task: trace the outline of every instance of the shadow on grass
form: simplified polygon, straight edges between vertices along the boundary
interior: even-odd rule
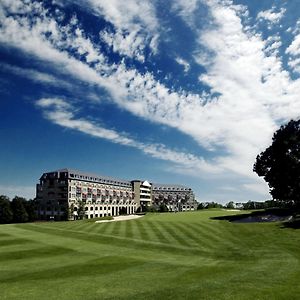
[[[211,217],[211,219],[216,220],[226,220],[230,222],[241,223],[250,223],[271,222],[281,222],[290,223],[290,220],[292,220],[294,212],[292,210],[286,209],[265,209],[267,210],[262,210],[256,211],[249,213],[233,215],[220,216],[216,217]],[[299,222],[300,224],[300,219]]]
[[[291,220],[287,222],[283,222],[282,227],[283,228],[289,228],[296,229],[300,229],[300,216],[299,214]]]

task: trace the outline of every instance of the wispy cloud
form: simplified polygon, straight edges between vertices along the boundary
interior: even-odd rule
[[[105,128],[94,122],[76,116],[74,107],[59,99],[41,99],[38,103],[49,120],[61,126],[80,131],[95,137],[106,139],[116,143],[137,148],[150,156],[166,160],[181,166],[184,171],[196,169],[204,173],[238,174],[255,181],[252,166],[256,155],[270,143],[272,135],[279,125],[291,118],[299,118],[300,104],[298,97],[300,90],[300,80],[292,78],[284,66],[277,50],[283,47],[280,37],[265,38],[244,24],[243,19],[247,18],[247,7],[234,5],[231,0],[221,1],[214,0],[204,1],[209,14],[209,23],[202,29],[195,29],[194,18],[187,15],[196,13],[198,2],[177,1],[173,9],[187,19],[197,38],[193,54],[196,62],[205,67],[206,72],[199,74],[199,84],[208,87],[211,91],[197,94],[179,89],[170,89],[158,80],[154,74],[149,71],[140,72],[132,64],[129,68],[123,60],[110,64],[100,45],[88,36],[75,17],[70,24],[61,25],[58,20],[43,8],[41,3],[35,8],[31,2],[31,11],[38,13],[11,16],[17,10],[26,11],[24,3],[16,0],[10,8],[4,0],[0,14],[1,23],[0,32],[0,42],[8,47],[14,47],[50,65],[54,71],[61,75],[67,75],[80,82],[105,89],[110,96],[110,100],[121,108],[148,121],[173,127],[191,137],[201,146],[210,151],[212,159],[208,160],[170,149],[166,145],[142,143],[131,138],[126,134]],[[101,1],[89,0],[87,7],[114,25],[112,30],[99,31],[100,36],[116,53],[133,58],[142,63],[145,58],[145,51],[147,47],[155,53],[159,40],[159,24],[156,16],[155,3],[136,0],[128,1]],[[294,40],[285,52],[290,56],[289,64],[296,72],[299,67],[299,36],[295,36]],[[284,8],[278,11],[274,9],[258,13],[257,18],[278,24],[285,13]],[[189,62],[177,56],[177,62],[183,66],[186,72],[189,70]],[[254,182],[246,183],[245,188],[259,191]],[[75,2],[81,5],[87,2],[79,1]],[[38,74],[31,73],[33,79]]]
[[[24,197],[27,199],[33,199],[35,196],[35,187],[32,185],[28,186],[16,185],[0,185],[0,195],[5,195],[9,197],[11,199],[16,196],[23,197]]]
[[[59,87],[62,87],[70,90],[73,89],[72,85],[69,83],[65,81],[47,73],[41,72],[34,69],[22,68],[21,68],[17,66],[4,63],[0,63],[0,66],[3,71],[9,72],[21,77],[23,77],[31,80],[35,82],[42,83],[48,85]]]
[[[64,100],[57,98],[42,98],[36,102],[37,106],[41,108],[45,117],[54,123],[63,127],[79,131],[93,137],[109,140],[114,143],[136,148],[140,150],[146,154],[158,159],[166,160],[187,169],[194,168],[195,172],[199,172],[200,171],[218,173],[220,170],[206,162],[203,158],[199,158],[194,155],[170,149],[162,144],[152,144],[140,142],[130,138],[127,134],[118,132],[114,130],[105,128],[94,122],[81,118],[77,118],[75,115],[73,106]]]

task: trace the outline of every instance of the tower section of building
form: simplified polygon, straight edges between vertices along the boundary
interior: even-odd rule
[[[140,211],[147,211],[147,207],[151,206],[152,202],[152,184],[147,181],[133,180],[132,183],[133,188],[135,197],[135,201],[140,209]]]

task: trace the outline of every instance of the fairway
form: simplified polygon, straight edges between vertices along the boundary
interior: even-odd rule
[[[128,221],[95,224],[87,221],[37,223],[0,225],[0,299],[188,299],[300,299],[300,248],[300,230],[282,228],[280,223],[260,223],[246,224],[210,219],[212,217],[236,213],[220,210],[210,210],[184,213],[149,214],[142,218]]]

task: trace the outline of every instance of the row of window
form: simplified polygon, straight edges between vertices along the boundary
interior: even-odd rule
[[[87,207],[86,205],[85,210],[86,211],[98,211],[98,207],[96,206],[94,210],[94,207],[90,206],[92,207]],[[104,207],[100,206],[99,209],[100,210],[110,210],[111,208],[112,207],[102,206]],[[77,207],[74,207],[74,211],[77,211],[78,210]]]
[[[106,179],[95,177],[83,175],[77,174],[70,174],[70,177],[73,178],[77,178],[77,179],[93,181],[97,182],[106,183],[113,185],[124,186],[131,186],[131,183],[127,182],[123,182]]]
[[[167,187],[153,187],[153,191],[162,191],[160,190],[167,191],[193,191],[189,188],[183,188]]]
[[[100,189],[110,189],[108,190],[114,189],[120,191],[120,190],[125,192],[132,191],[132,189],[130,188],[119,186],[104,185],[98,184],[82,183],[74,181],[72,181],[69,189],[73,190],[77,188],[78,189],[89,189],[93,190]]]
[[[114,196],[110,195],[111,196],[107,196],[101,195],[103,196],[97,195],[98,196],[94,195],[78,194],[69,194],[69,198],[71,199],[84,200],[92,200],[94,201],[99,200],[97,201],[115,200],[119,201],[124,200],[132,200],[133,198],[129,196],[130,197],[124,196],[122,197],[118,196]]]

